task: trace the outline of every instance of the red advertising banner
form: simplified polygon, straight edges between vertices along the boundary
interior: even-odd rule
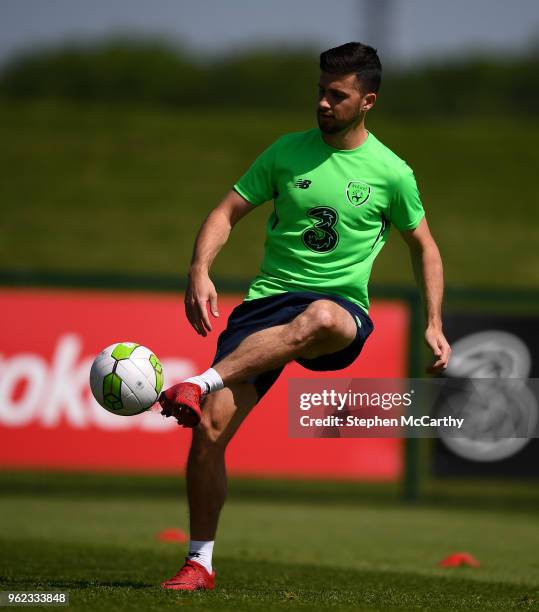
[[[0,289],[0,466],[14,468],[154,472],[178,472],[184,468],[191,433],[153,411],[133,417],[116,416],[100,408],[91,395],[88,383],[89,370],[95,355],[106,346],[118,341],[134,341],[150,348],[162,361],[167,386],[206,369],[213,357],[219,332],[224,328],[230,311],[242,300],[241,296],[220,296],[220,316],[207,338],[199,338],[186,321],[183,310],[183,296],[153,293]],[[227,450],[227,465],[231,474],[323,478],[393,480],[401,476],[400,440],[388,439],[289,439],[287,421],[287,377],[325,377],[326,373],[311,372],[294,363],[287,367],[281,377],[246,420]],[[370,313],[376,327],[359,359],[350,367],[337,373],[342,376],[396,378],[406,375],[408,324],[409,314],[406,305],[398,302],[375,302]]]

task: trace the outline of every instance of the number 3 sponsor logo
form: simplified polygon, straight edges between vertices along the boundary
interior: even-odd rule
[[[339,241],[339,236],[335,228],[339,218],[337,211],[331,207],[323,206],[318,206],[310,209],[307,213],[307,216],[316,221],[312,227],[306,229],[302,234],[302,239],[305,246],[311,250],[320,253],[325,253],[334,250]]]
[[[486,330],[462,337],[453,344],[453,353],[446,372],[446,376],[467,379],[466,385],[460,392],[446,398],[440,410],[457,411],[466,418],[466,427],[457,435],[440,434],[441,441],[455,454],[466,459],[479,462],[499,461],[510,457],[520,451],[535,434],[539,417],[539,411],[535,395],[526,383],[531,370],[531,354],[525,343],[517,336],[501,330]]]

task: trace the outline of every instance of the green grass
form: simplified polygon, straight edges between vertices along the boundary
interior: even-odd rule
[[[400,504],[394,487],[341,483],[232,480],[218,537],[214,562],[218,576],[215,592],[189,594],[162,592],[156,585],[177,570],[185,551],[184,546],[156,541],[155,533],[169,527],[188,528],[183,485],[171,478],[5,474],[0,476],[0,588],[4,590],[57,589],[69,591],[73,610],[128,610],[175,609],[179,606],[207,610],[341,609],[346,610],[480,610],[539,609],[539,531],[536,513],[538,497],[536,486],[474,483],[467,487],[439,485],[430,488],[419,506]],[[454,551],[471,551],[482,563],[481,568],[440,569],[436,562]]]
[[[77,106],[64,103],[43,102],[12,105],[0,103],[1,155],[0,200],[2,204],[2,232],[0,236],[0,258],[3,268],[76,271],[104,271],[185,275],[196,231],[205,216],[263,148],[282,133],[312,127],[312,116],[290,112],[192,111],[175,112]],[[535,168],[539,160],[537,147],[538,123],[506,117],[502,121],[487,120],[390,122],[373,115],[369,126],[377,136],[412,165],[418,178],[430,223],[443,255],[447,282],[454,285],[536,286],[539,281]],[[215,263],[214,273],[220,277],[249,278],[255,274],[261,259],[265,220],[271,209],[267,206],[253,212],[241,222]],[[413,282],[403,242],[395,235],[376,263],[373,278],[377,282]]]

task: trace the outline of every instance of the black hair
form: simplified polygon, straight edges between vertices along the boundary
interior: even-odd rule
[[[320,54],[320,70],[334,74],[344,74],[355,73],[361,90],[365,93],[378,92],[380,86],[382,73],[382,66],[376,50],[372,47],[358,42],[349,42],[334,48],[328,49]]]

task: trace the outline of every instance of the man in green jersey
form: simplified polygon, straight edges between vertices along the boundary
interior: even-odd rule
[[[381,65],[375,49],[360,43],[349,43],[321,53],[317,116],[318,128],[284,135],[265,150],[206,219],[197,236],[185,300],[187,319],[202,337],[212,330],[209,314],[218,317],[216,289],[209,276],[210,266],[235,224],[256,207],[272,199],[275,205],[267,222],[265,252],[260,272],[252,283],[244,302],[231,313],[226,330],[219,336],[216,356],[209,370],[163,392],[159,399],[165,415],[175,417],[184,427],[194,427],[187,469],[191,543],[185,565],[162,587],[181,590],[210,589],[215,585],[211,561],[216,528],[226,492],[225,448],[247,415],[277,378],[285,365],[294,360],[310,370],[337,370],[349,366],[359,354],[374,325],[368,316],[369,304],[367,286],[373,263],[386,241],[391,223],[399,230],[410,249],[414,270],[424,296],[426,316],[425,340],[435,356],[429,372],[445,369],[451,351],[442,331],[441,308],[443,288],[442,264],[439,251],[430,233],[412,170],[365,128],[365,116],[374,106],[381,79]]]

